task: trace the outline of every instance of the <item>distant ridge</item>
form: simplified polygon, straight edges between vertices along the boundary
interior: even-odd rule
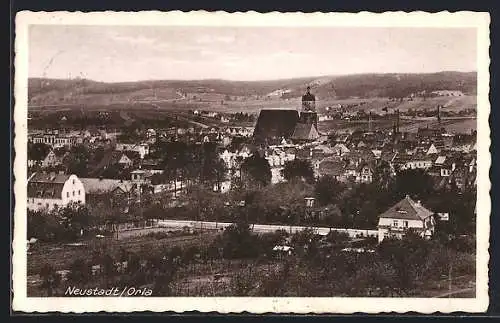
[[[185,98],[185,94],[194,93],[209,93],[213,95],[243,97],[265,97],[273,93],[277,93],[284,98],[295,98],[301,96],[307,86],[311,86],[312,90],[319,98],[378,97],[403,97],[419,91],[452,90],[459,90],[467,94],[475,94],[477,86],[477,72],[461,72],[445,71],[441,72],[420,74],[414,73],[358,74],[339,76],[326,76],[258,81],[235,81],[214,79],[196,80],[153,80],[147,81],[106,83],[85,79],[61,79],[29,78],[28,83],[29,105],[55,105],[64,103],[77,104],[109,104],[115,102],[130,102],[138,100],[147,100],[155,98],[166,100],[181,100]]]

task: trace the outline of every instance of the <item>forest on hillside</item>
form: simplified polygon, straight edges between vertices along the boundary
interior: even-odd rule
[[[476,94],[477,75],[474,71],[470,73],[454,72],[441,72],[429,74],[367,74],[339,76],[301,78],[281,80],[263,81],[194,80],[192,81],[174,80],[142,81],[132,82],[110,83],[98,82],[85,79],[52,79],[30,78],[28,84],[28,91],[29,103],[46,105],[66,103],[87,102],[130,101],[155,97],[168,100],[181,99],[185,93],[213,93],[231,96],[262,98],[277,90],[287,90],[282,99],[300,97],[304,92],[307,86],[311,86],[314,93],[321,98],[336,98],[340,99],[352,97],[368,98],[373,97],[391,97],[396,98],[408,96],[409,94],[424,91],[449,90],[457,90],[467,94]]]

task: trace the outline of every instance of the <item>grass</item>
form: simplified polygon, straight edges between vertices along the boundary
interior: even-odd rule
[[[215,237],[216,233],[205,233],[202,235],[189,235],[173,237],[166,237],[162,239],[146,235],[136,236],[118,240],[111,238],[99,239],[95,239],[85,242],[85,246],[81,247],[73,247],[58,243],[42,243],[28,255],[27,263],[28,275],[35,275],[39,273],[42,266],[47,263],[51,264],[56,270],[65,270],[69,268],[72,262],[79,258],[88,259],[91,257],[94,251],[105,250],[114,258],[118,257],[121,248],[133,253],[148,253],[152,250],[168,249],[176,246],[183,247],[193,245],[201,245],[209,243]]]

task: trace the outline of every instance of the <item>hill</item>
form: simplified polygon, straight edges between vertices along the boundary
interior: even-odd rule
[[[466,73],[460,72],[441,72],[428,74],[370,74],[339,76],[331,76],[262,81],[197,80],[190,81],[174,80],[144,81],[132,82],[110,83],[98,82],[85,79],[73,79],[69,80],[55,79],[30,78],[28,82],[29,106],[72,105],[107,105],[115,103],[122,103],[152,101],[193,102],[219,102],[223,100],[240,100],[238,101],[261,99],[275,95],[282,98],[297,98],[303,94],[307,86],[311,87],[319,99],[348,98],[357,97],[361,98],[382,97],[403,97],[419,91],[458,90],[468,94],[476,94],[477,76],[475,72]]]

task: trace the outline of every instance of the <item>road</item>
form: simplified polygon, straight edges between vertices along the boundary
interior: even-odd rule
[[[279,230],[283,230],[291,233],[295,233],[303,230],[309,228],[313,230],[320,235],[326,235],[331,231],[346,232],[350,237],[354,238],[361,234],[364,236],[378,236],[378,230],[348,229],[339,228],[317,227],[296,226],[284,225],[251,224],[251,229],[257,233],[271,233]],[[233,224],[228,222],[216,222],[200,221],[178,220],[159,220],[158,223],[159,227],[175,228],[189,227],[195,229],[210,229],[215,230],[220,229],[224,229]]]

